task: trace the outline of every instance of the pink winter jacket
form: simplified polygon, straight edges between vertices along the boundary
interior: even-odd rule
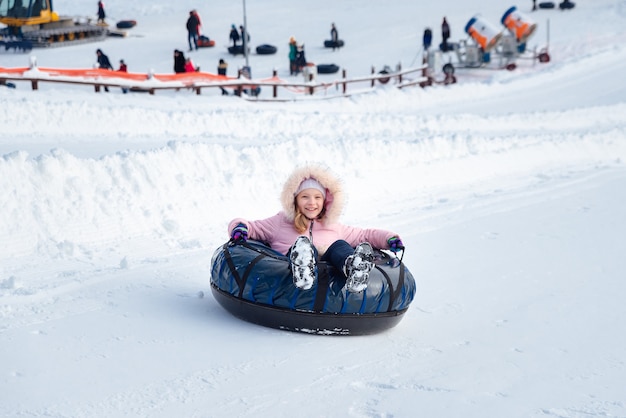
[[[331,244],[340,239],[347,241],[353,247],[362,242],[369,242],[374,248],[389,249],[387,239],[398,235],[389,231],[377,229],[366,229],[340,224],[337,220],[343,208],[343,192],[340,182],[329,173],[327,169],[319,166],[308,166],[295,170],[285,183],[281,196],[283,211],[266,219],[251,221],[240,218],[233,219],[228,226],[229,237],[233,229],[240,223],[247,225],[249,238],[255,240],[264,241],[277,251],[286,255],[298,236],[305,235],[309,237],[321,256]],[[295,229],[293,221],[295,216],[294,194],[301,182],[306,179],[313,177],[326,188],[326,196],[325,203],[326,213],[323,218],[314,220],[308,230],[301,234]]]

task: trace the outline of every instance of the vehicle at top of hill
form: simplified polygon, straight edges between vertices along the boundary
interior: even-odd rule
[[[53,9],[52,0],[0,0],[0,22],[8,26],[0,31],[0,37],[8,39],[15,39],[30,42],[33,47],[43,47],[62,46],[102,40],[108,35],[107,24],[92,24],[88,18],[79,18],[59,16]]]

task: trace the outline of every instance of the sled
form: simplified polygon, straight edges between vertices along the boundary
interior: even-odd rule
[[[199,47],[211,47],[215,46],[215,41],[208,38],[207,36],[201,35],[198,40],[197,45]]]
[[[344,45],[344,41],[342,40],[335,41],[329,40],[325,40],[324,43],[324,47],[329,48],[336,48],[343,47]]]
[[[256,50],[257,54],[262,55],[268,55],[275,54],[277,51],[277,47],[268,44],[264,44],[256,47]]]
[[[129,29],[134,27],[138,23],[134,20],[122,20],[118,22],[117,21],[116,27],[119,29]]]
[[[320,74],[333,74],[338,72],[340,67],[335,64],[318,64],[317,67],[317,73]]]

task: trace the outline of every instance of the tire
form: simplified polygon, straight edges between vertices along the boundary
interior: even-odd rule
[[[541,9],[554,9],[555,7],[555,3],[550,1],[546,2],[542,2],[538,4],[538,7]]]
[[[446,63],[443,67],[442,69],[444,74],[449,75],[453,75],[455,71],[454,65],[450,63]]]
[[[242,45],[238,45],[236,46],[232,46],[228,47],[228,51],[233,55],[243,54],[244,52],[243,47]]]
[[[278,48],[272,45],[264,44],[256,47],[256,53],[260,55],[271,55],[276,53]]]
[[[344,46],[344,42],[343,40],[339,40],[336,42],[335,42],[331,40],[325,40],[324,43],[324,47],[329,48],[337,48],[342,47]]]
[[[564,1],[559,4],[559,8],[562,10],[567,10],[572,9],[575,7],[575,3],[571,2],[566,2]]]
[[[119,29],[129,29],[134,27],[138,23],[134,20],[124,20],[117,22],[116,27]]]
[[[333,74],[338,72],[340,67],[335,64],[318,64],[317,67],[317,73],[320,74]]]

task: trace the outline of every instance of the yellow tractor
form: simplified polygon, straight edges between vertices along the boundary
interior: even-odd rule
[[[76,18],[59,16],[53,9],[51,0],[0,0],[0,22],[8,27],[0,30],[0,38],[4,38],[29,43],[34,47],[46,47],[70,45],[78,43],[98,41],[104,39],[108,33],[107,26],[93,24],[87,19],[83,22],[79,22]]]

